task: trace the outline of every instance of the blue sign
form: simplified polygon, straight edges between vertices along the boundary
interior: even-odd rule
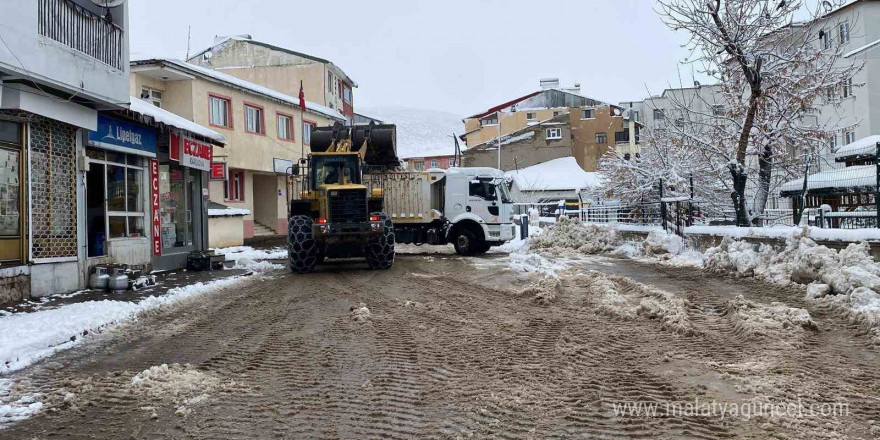
[[[89,143],[109,150],[155,157],[157,149],[157,135],[155,130],[128,122],[111,118],[99,113],[98,116],[97,131],[89,132]]]

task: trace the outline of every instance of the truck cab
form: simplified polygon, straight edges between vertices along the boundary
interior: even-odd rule
[[[512,222],[513,204],[503,172],[493,168],[472,167],[474,168],[449,168],[445,174],[445,193],[444,216],[452,226],[449,230],[447,239],[455,245],[457,250],[468,247],[467,240],[476,239],[475,253],[485,252],[489,247],[499,245],[514,238],[515,228]]]

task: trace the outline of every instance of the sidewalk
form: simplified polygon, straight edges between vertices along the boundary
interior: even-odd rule
[[[153,274],[156,278],[156,285],[118,293],[90,290],[50,296],[31,301],[12,304],[0,307],[0,375],[21,369],[56,352],[80,344],[85,336],[135,319],[142,312],[177,302],[183,299],[224,289],[265,276],[268,271],[284,273],[286,252],[283,248],[259,249],[244,247],[218,249],[217,252],[227,256],[226,268],[222,270],[191,272],[184,269]]]

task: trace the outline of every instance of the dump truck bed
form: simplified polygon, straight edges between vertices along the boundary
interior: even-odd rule
[[[389,171],[381,173],[364,174],[364,181],[368,188],[381,188],[384,199],[384,211],[396,224],[420,224],[442,219],[444,193],[443,193],[442,174],[424,172],[420,171]]]

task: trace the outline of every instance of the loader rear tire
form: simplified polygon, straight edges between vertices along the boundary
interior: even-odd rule
[[[292,273],[299,274],[304,274],[313,271],[317,263],[318,255],[317,248],[317,244],[313,236],[312,225],[312,221],[310,217],[302,215],[290,216],[288,228],[288,244],[289,266]]]
[[[384,234],[372,237],[366,249],[366,256],[369,267],[373,270],[385,270],[390,269],[394,262],[395,258],[395,236],[393,222],[388,218],[386,214],[378,213],[373,213],[370,215],[378,215],[384,224]]]

